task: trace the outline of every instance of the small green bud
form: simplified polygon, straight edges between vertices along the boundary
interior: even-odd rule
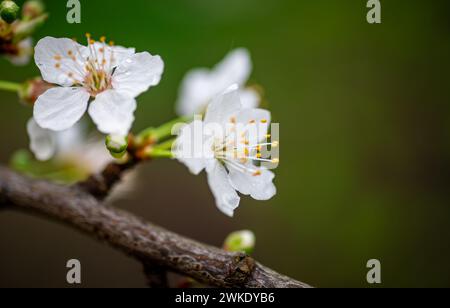
[[[24,150],[20,150],[16,152],[15,152],[12,157],[10,161],[10,165],[14,170],[23,172],[28,170],[27,169],[30,167],[30,163],[32,162],[32,157],[30,153],[28,151]]]
[[[24,19],[29,20],[37,17],[44,14],[46,7],[45,9],[45,4],[40,0],[30,0],[26,2],[25,2],[22,9],[22,15]]]
[[[128,141],[126,136],[114,135],[107,135],[105,143],[107,148],[113,157],[117,158],[121,158],[126,154],[128,146]]]
[[[10,24],[14,22],[18,17],[18,16],[20,9],[18,5],[14,2],[10,0],[4,0],[0,5],[0,15],[2,19],[6,22]]]
[[[252,231],[245,230],[243,231],[239,231],[231,233],[226,239],[224,245],[224,249],[231,252],[244,252],[248,254],[252,253],[255,247],[256,238]]]

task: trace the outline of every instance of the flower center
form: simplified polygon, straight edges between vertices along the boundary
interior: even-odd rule
[[[263,149],[270,147],[274,148],[279,146],[278,141],[266,142],[249,142],[253,139],[255,140],[258,138],[250,138],[249,135],[256,132],[252,126],[256,125],[256,120],[251,120],[245,128],[239,131],[236,126],[236,120],[234,117],[230,119],[230,124],[227,130],[226,138],[217,138],[214,142],[212,148],[214,153],[214,157],[224,164],[229,168],[233,168],[239,171],[257,176],[261,176],[261,167],[257,166],[263,163],[279,163],[279,158],[271,159],[263,157]],[[265,135],[266,139],[271,139],[271,135]],[[268,122],[265,120],[260,121],[264,124]]]
[[[93,97],[102,92],[112,87],[111,77],[109,73],[108,73],[103,70],[97,70],[94,68],[85,68],[88,72],[84,80],[84,86]]]
[[[113,64],[115,60],[113,41],[106,45],[106,37],[101,37],[99,42],[92,40],[90,34],[86,34],[89,54],[83,53],[76,43],[73,49],[66,50],[66,54],[57,54],[54,56],[55,64],[55,68],[61,72],[65,78],[68,78],[76,86],[84,87],[90,94],[93,97],[107,90],[112,88],[112,74],[114,69]],[[67,65],[67,61],[71,62],[70,66]],[[69,66],[71,70],[66,70]]]
[[[86,62],[85,67],[86,74],[83,83],[84,86],[90,94],[94,97],[100,93],[111,88],[112,88],[112,75],[111,77],[112,69],[111,64],[114,60],[114,54],[111,47],[112,47],[113,43],[107,46],[105,37],[101,37],[99,44],[92,40],[90,34],[86,34],[87,40],[88,40],[89,56]],[[108,60],[105,52],[109,51],[110,55]]]

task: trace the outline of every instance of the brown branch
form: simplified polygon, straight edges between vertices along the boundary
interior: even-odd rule
[[[87,180],[79,183],[75,185],[100,200],[102,200],[107,197],[112,188],[120,181],[124,172],[134,167],[138,163],[134,160],[130,160],[128,163],[124,164],[111,163],[105,167],[105,168],[101,173],[90,176]]]
[[[208,285],[223,287],[280,288],[292,287],[303,288],[309,286],[280,274],[263,266],[248,256],[242,253],[230,253],[192,240],[163,229],[145,221],[129,213],[103,205],[97,197],[103,197],[119,178],[123,170],[119,172],[111,165],[101,176],[93,177],[88,183],[95,183],[91,180],[96,177],[100,184],[104,175],[115,174],[102,186],[98,190],[94,189],[95,185],[83,185],[68,187],[44,181],[34,180],[27,178],[0,166],[0,203],[11,208],[34,211],[64,223],[106,242],[142,262],[158,266],[192,278]],[[87,186],[89,192],[94,192],[95,197],[86,191]]]

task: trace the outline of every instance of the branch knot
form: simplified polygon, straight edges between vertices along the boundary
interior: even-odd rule
[[[225,282],[233,286],[241,286],[245,284],[250,277],[252,273],[256,266],[255,260],[244,253],[238,253],[234,258],[229,271],[229,275],[225,278]]]

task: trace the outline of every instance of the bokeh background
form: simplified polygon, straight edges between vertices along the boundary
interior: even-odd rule
[[[161,84],[140,97],[135,132],[149,125],[157,125],[173,118],[179,83],[188,70],[195,67],[212,66],[234,47],[246,47],[251,51],[255,67],[251,82],[263,85],[275,121],[281,123],[281,165],[277,171],[278,194],[272,201],[260,203],[245,197],[235,218],[229,219],[216,210],[205,176],[193,177],[184,166],[174,161],[156,161],[140,167],[139,180],[133,191],[113,204],[172,230],[219,247],[229,231],[251,228],[257,235],[256,259],[272,268],[318,287],[366,287],[366,261],[375,258],[382,262],[383,287],[450,287],[450,94],[450,22],[448,1],[382,1],[382,25],[369,25],[366,21],[366,1],[232,0],[187,0],[183,1],[149,0],[118,1],[82,0],[82,25],[67,25],[65,1],[46,1],[51,18],[36,36],[77,37],[81,39],[86,31],[96,36],[106,35],[119,44],[160,54],[167,65]],[[57,223],[15,212],[1,211],[0,216],[0,287],[65,287],[66,261],[73,258],[81,259],[84,287],[145,287],[145,282],[139,264],[108,247]],[[0,92],[0,162],[5,165],[14,151],[27,147],[26,123],[32,109],[18,104],[16,95]],[[12,67],[6,60],[0,58],[0,80],[21,81],[39,73],[33,63],[23,68]]]

